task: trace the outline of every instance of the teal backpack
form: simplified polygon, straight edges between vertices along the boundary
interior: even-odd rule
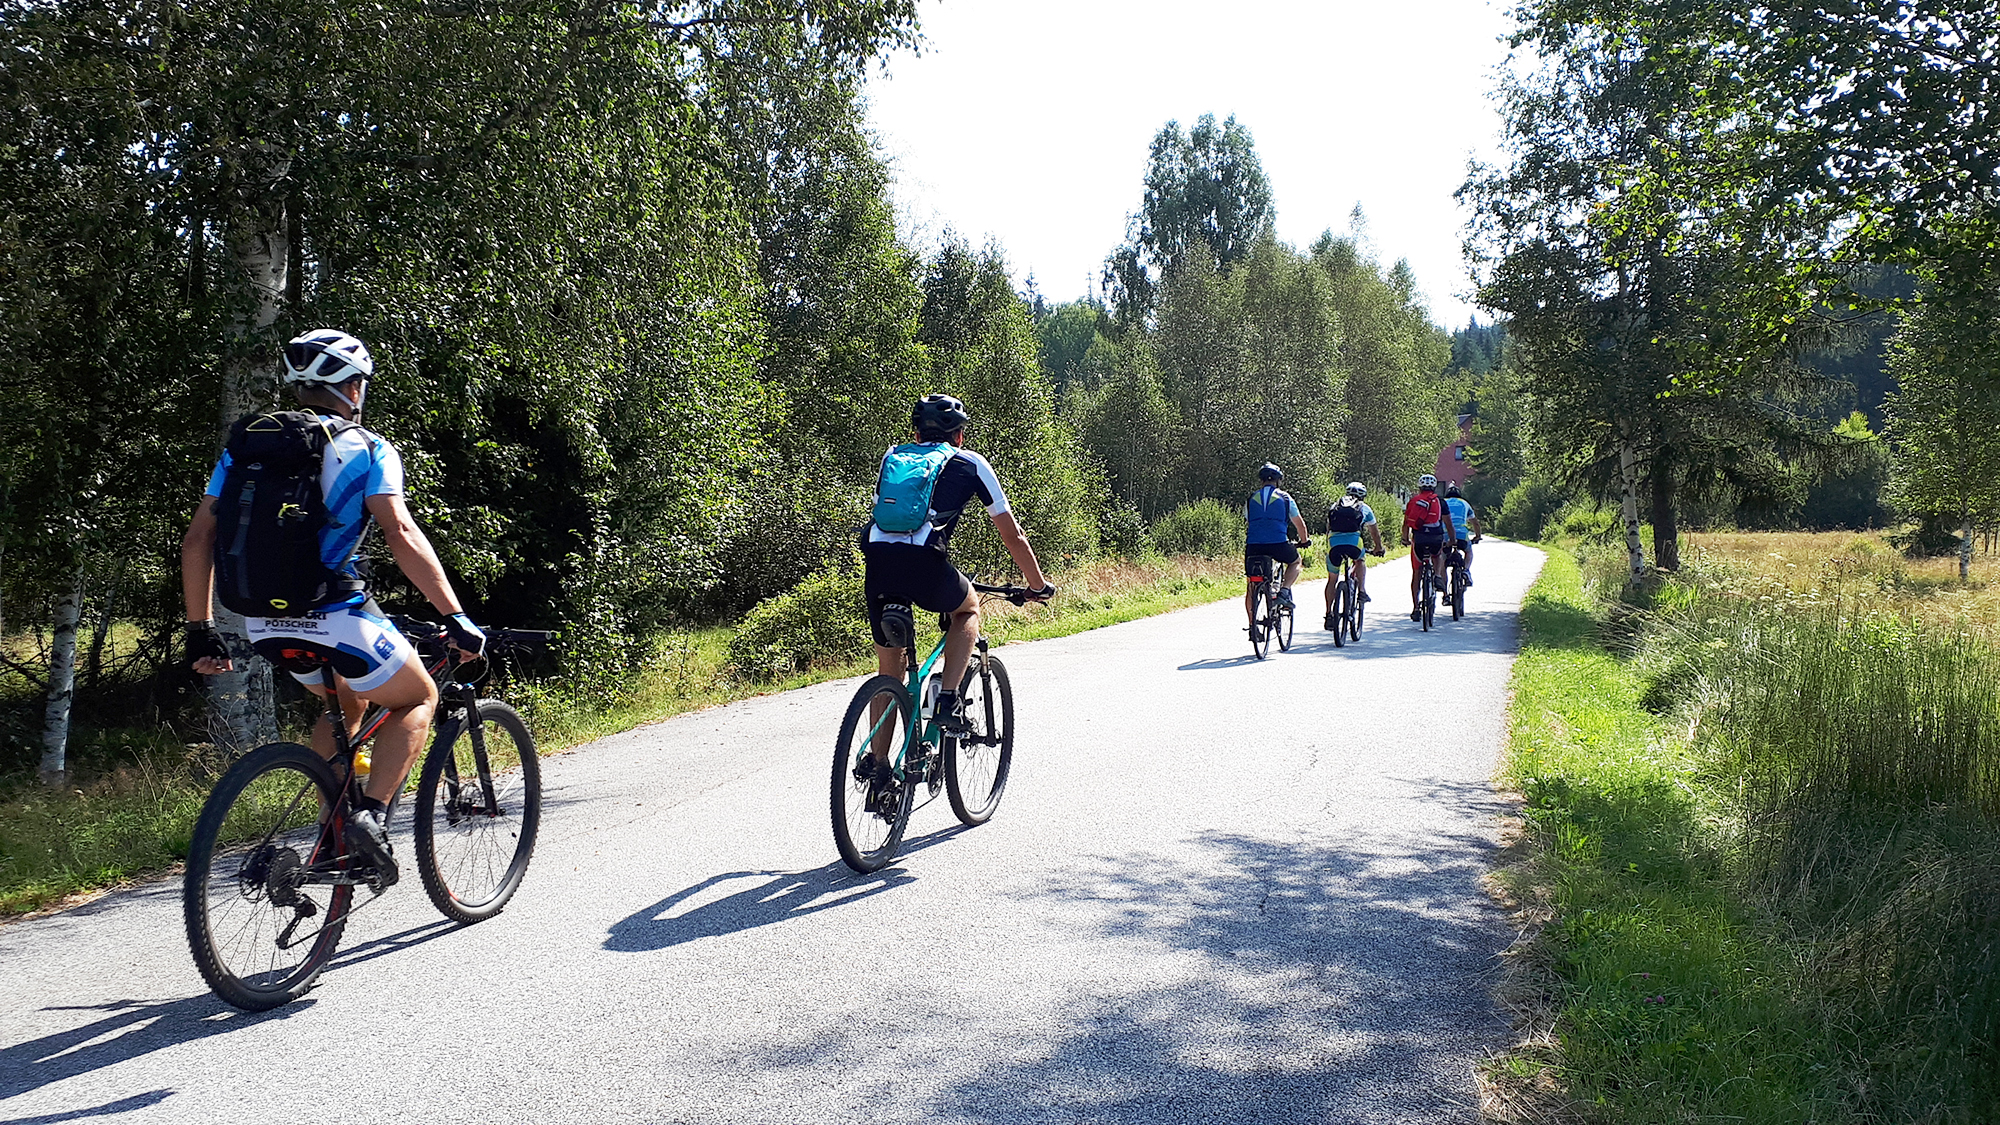
[[[943,468],[955,456],[956,448],[950,445],[905,444],[892,448],[882,462],[873,510],[873,523],[885,533],[912,533],[926,525],[930,517],[932,493]]]

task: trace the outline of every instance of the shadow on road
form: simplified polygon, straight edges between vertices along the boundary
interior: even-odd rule
[[[131,1060],[150,1052],[287,1018],[313,1006],[309,998],[266,1013],[242,1013],[212,996],[205,994],[185,999],[155,1002],[130,1000],[81,1008],[53,1007],[49,1011],[80,1010],[106,1012],[102,1019],[0,1049],[0,1100]],[[77,1116],[106,1115],[163,1101],[173,1091],[161,1090],[90,1110],[74,1111]],[[73,1118],[60,1115],[29,1119],[36,1121],[59,1121]]]
[[[619,952],[650,952],[709,937],[716,937],[805,917],[863,899],[914,881],[914,877],[895,865],[870,875],[858,875],[838,860],[807,872],[738,871],[711,876],[613,924],[602,948]],[[897,860],[951,839],[968,829],[955,825],[916,837],[906,838]]]
[[[1175,952],[1199,955],[1194,969],[1080,999],[1073,1019],[941,1096],[936,1111],[944,1119],[991,1123],[1033,1121],[1274,1123],[1475,1121],[1474,1084],[1467,1061],[1505,1034],[1488,996],[1496,959],[1510,935],[1476,888],[1492,842],[1469,831],[1432,835],[1416,847],[1316,840],[1279,841],[1234,833],[1211,833],[1184,863],[1105,856],[1043,893],[1095,902],[1103,940],[1159,946],[1151,960],[1172,961]],[[1429,788],[1429,798],[1476,814],[1497,804],[1489,788],[1443,785]]]
[[[106,1117],[151,1107],[164,1101],[175,1092],[170,1089],[160,1089],[126,1097],[102,1105],[58,1113],[1,1119],[0,1125],[55,1125],[62,1122],[80,1121],[100,1117]]]

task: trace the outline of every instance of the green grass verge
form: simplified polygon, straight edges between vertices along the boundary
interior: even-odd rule
[[[51,791],[27,782],[0,796],[0,918],[30,912],[78,895],[163,871],[185,856],[195,820],[214,778],[204,762],[166,732],[108,732],[90,737],[123,741],[109,753],[93,753],[90,757],[130,762],[65,791]],[[745,681],[729,671],[729,648],[733,628],[718,627],[671,634],[658,640],[655,657],[623,684],[594,684],[589,692],[555,685],[520,685],[508,694],[528,715],[542,752],[550,753],[695,709],[871,671],[872,661],[837,662],[774,681]],[[1055,638],[1239,595],[1242,581],[1237,559],[1101,567],[1051,605],[998,615],[987,632],[999,643]]]
[[[1601,645],[1601,605],[1585,591],[1575,558],[1556,549],[1523,606],[1523,648],[1514,668],[1510,736],[1501,778],[1524,795],[1525,858],[1497,877],[1539,931],[1514,951],[1508,989],[1527,1039],[1485,1069],[1489,1107],[1502,1120],[1606,1119],[1623,1122],[1750,1121],[1828,1121],[1831,1080],[1812,1020],[1792,1001],[1782,950],[1761,935],[1729,891],[1696,766],[1673,731],[1640,705],[1642,684]]]

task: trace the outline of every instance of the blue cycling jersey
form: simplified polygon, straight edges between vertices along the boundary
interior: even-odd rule
[[[1274,485],[1259,489],[1252,494],[1245,508],[1247,524],[1246,544],[1285,543],[1289,538],[1288,531],[1291,519],[1301,519],[1300,511],[1292,497]]]
[[[1464,540],[1471,539],[1470,521],[1474,516],[1474,510],[1468,502],[1459,497],[1447,497],[1445,502],[1450,510],[1453,524],[1458,538]]]

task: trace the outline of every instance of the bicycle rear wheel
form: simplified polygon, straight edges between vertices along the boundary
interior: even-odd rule
[[[1294,607],[1274,598],[1272,628],[1277,634],[1278,645],[1281,651],[1289,651],[1291,647],[1295,621]]]
[[[1336,647],[1344,646],[1351,608],[1350,601],[1352,594],[1351,588],[1345,580],[1329,578],[1334,584],[1331,614],[1334,623],[1333,638]]]
[[[415,848],[424,888],[436,908],[447,917],[467,925],[499,914],[518,887],[531,860],[538,830],[541,797],[538,754],[526,724],[512,707],[494,699],[476,701],[479,741],[475,742],[470,728],[439,731],[422,767],[416,803]],[[485,760],[482,767],[477,750],[483,744]]]
[[[912,788],[905,778],[888,781],[863,780],[856,775],[864,756],[884,748],[893,763],[907,743],[915,705],[906,687],[895,678],[878,674],[864,682],[854,696],[842,722],[833,757],[831,779],[831,816],[833,835],[843,861],[856,872],[871,873],[891,862],[903,838],[912,806]]]
[[[1422,603],[1421,623],[1423,631],[1428,631],[1433,627],[1437,594],[1437,590],[1434,572],[1426,565],[1421,577]]]
[[[255,750],[229,768],[208,798],[194,828],[183,884],[184,919],[191,953],[205,981],[220,998],[242,1010],[263,1011],[285,1004],[308,991],[335,950],[352,900],[353,884],[345,882],[346,854],[339,823],[327,823],[327,813],[337,805],[341,787],[331,766],[303,745],[273,742]]]
[[[1270,642],[1270,632],[1267,626],[1268,608],[1268,588],[1269,584],[1268,580],[1259,583],[1253,593],[1250,637],[1253,654],[1257,660],[1265,660]]]
[[[1351,583],[1348,584],[1350,609],[1349,624],[1349,641],[1358,641],[1362,632],[1365,613],[1365,606],[1360,597],[1360,590]]]
[[[1464,573],[1459,567],[1452,568],[1449,597],[1453,621],[1462,619],[1464,612]]]
[[[965,738],[947,739],[944,760],[948,796],[955,815],[965,825],[981,825],[991,818],[1001,798],[1009,775],[1014,736],[1013,707],[1010,678],[999,658],[984,654],[975,656],[960,690],[969,733]]]

